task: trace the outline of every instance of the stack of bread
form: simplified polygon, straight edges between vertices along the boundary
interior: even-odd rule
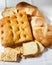
[[[50,45],[51,45],[52,41],[52,25],[50,25],[47,23],[46,22],[46,21],[43,14],[41,13],[37,7],[29,4],[25,2],[21,2],[17,4],[16,7],[11,7],[5,8],[3,12],[2,13],[3,18],[0,20],[0,39],[1,43],[0,44],[4,47],[4,51],[0,53],[0,61],[16,61],[20,58],[19,57],[23,58],[28,57],[33,57],[38,55],[44,51],[44,45],[46,47]]]

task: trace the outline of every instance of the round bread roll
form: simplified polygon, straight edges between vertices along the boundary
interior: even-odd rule
[[[38,7],[37,7],[25,2],[21,2],[16,5],[17,11],[17,12],[24,11],[25,11],[27,15],[34,16],[43,16],[41,12],[39,11]]]
[[[44,18],[42,17],[34,16],[36,17],[32,17],[31,23],[33,34],[34,38],[40,42],[45,46],[49,46],[52,42],[52,25],[47,24]]]

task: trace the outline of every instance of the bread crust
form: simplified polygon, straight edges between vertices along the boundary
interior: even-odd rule
[[[46,21],[43,17],[39,17],[35,16],[37,17],[32,17],[31,23],[33,32],[34,38],[40,42],[45,46],[46,46],[46,47],[50,45],[52,41],[52,25],[50,25],[44,21]]]
[[[38,52],[38,48],[37,44],[33,41],[31,42],[23,43],[23,56],[27,57],[30,56],[35,56]]]
[[[1,44],[4,46],[10,46],[15,45],[18,44],[16,45],[20,44],[20,45],[24,42],[30,41],[33,40],[30,27],[30,24],[29,24],[27,16],[25,12],[20,12],[10,17],[6,17],[0,20],[0,30]]]
[[[0,53],[0,61],[13,62],[19,61],[18,60],[20,56],[20,51],[13,48],[7,47],[8,48],[4,48],[4,51]]]

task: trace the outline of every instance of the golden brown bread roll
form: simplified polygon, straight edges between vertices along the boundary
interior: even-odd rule
[[[34,38],[40,42],[45,46],[49,46],[52,42],[52,25],[47,24],[45,19],[43,17],[39,17],[35,16],[37,17],[32,17],[31,24],[33,32]]]
[[[17,14],[17,10],[16,7],[7,7],[7,9],[6,7],[2,13],[3,18],[4,17],[11,16],[15,14]]]

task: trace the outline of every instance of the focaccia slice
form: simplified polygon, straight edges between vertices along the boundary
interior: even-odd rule
[[[1,42],[3,46],[11,46],[17,44],[19,45],[20,43],[25,42],[32,40],[32,35],[29,22],[27,16],[25,12],[19,12],[19,13],[14,15],[10,17],[6,17],[0,20],[0,36]]]

